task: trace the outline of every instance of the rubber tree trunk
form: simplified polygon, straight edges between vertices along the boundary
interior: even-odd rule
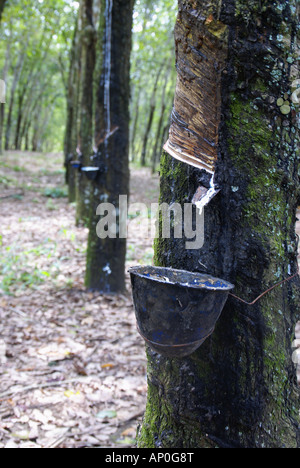
[[[69,202],[76,202],[77,171],[70,164],[71,160],[77,160],[78,156],[76,150],[78,143],[78,127],[79,99],[79,87],[81,74],[80,53],[81,49],[79,40],[81,23],[79,20],[79,13],[76,20],[70,55],[70,61],[68,78],[67,93],[66,126],[64,140],[64,164],[66,172],[66,182],[68,185],[68,196]]]
[[[90,158],[92,154],[94,134],[93,135],[94,115],[93,99],[94,95],[93,81],[95,64],[95,56],[96,34],[93,21],[93,0],[84,0],[82,3],[82,8],[81,55],[82,71],[80,117],[79,146],[82,157],[82,164],[89,167],[92,163]],[[76,224],[82,223],[88,225],[89,213],[90,191],[90,184],[83,174],[79,172],[78,177],[76,213]]]
[[[102,2],[102,18],[101,22],[104,40],[102,59],[102,67],[97,96],[96,107],[95,139],[97,146],[97,159],[95,163],[101,168],[101,173],[93,184],[89,230],[86,275],[86,285],[89,289],[113,293],[125,290],[125,272],[126,236],[120,236],[118,215],[119,205],[119,195],[129,195],[129,119],[130,74],[131,32],[134,0],[107,0]],[[109,203],[115,209],[116,235],[100,239],[97,227],[100,221],[97,209],[101,203]]]
[[[295,233],[296,210],[299,199],[299,136],[297,120],[299,110],[293,84],[299,73],[296,67],[297,35],[297,3],[284,0],[249,3],[245,0],[216,2],[180,0],[178,18],[175,32],[178,78],[188,88],[198,80],[200,91],[204,69],[211,63],[211,82],[218,84],[210,90],[220,102],[221,112],[212,116],[205,98],[198,108],[199,121],[219,117],[218,130],[216,172],[215,180],[222,190],[205,209],[205,244],[200,250],[185,250],[184,239],[158,239],[155,246],[157,265],[208,273],[230,281],[236,286],[234,294],[250,302],[274,284],[297,272],[297,241]],[[300,310],[299,275],[273,290],[250,307],[230,296],[213,333],[194,354],[181,360],[165,358],[148,349],[148,398],[146,411],[138,440],[138,447],[227,448],[295,448],[300,446],[299,421],[299,390],[296,383],[296,373],[292,358],[292,343]],[[161,165],[161,202],[190,202],[199,184],[205,184],[204,172],[175,159],[164,152]],[[189,64],[195,66],[197,58],[201,56],[197,76],[189,75]],[[206,55],[209,43],[213,45],[210,55]],[[215,59],[222,50],[221,60]],[[196,95],[190,95],[191,103]]]

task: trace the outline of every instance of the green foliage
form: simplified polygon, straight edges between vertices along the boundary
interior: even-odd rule
[[[149,132],[146,154],[146,162],[150,164],[155,150],[159,159],[161,152],[161,145],[164,139],[173,103],[176,76],[175,63],[174,29],[177,12],[177,0],[136,0],[133,18],[133,40],[131,74],[132,93],[131,110],[131,160],[135,162],[140,158],[149,116],[151,104],[155,105],[152,125]],[[159,75],[157,90],[154,98],[153,91],[158,73]],[[162,109],[163,99],[165,104],[165,110],[162,121],[160,120]]]
[[[28,0],[21,2],[17,0],[10,0],[3,14],[0,33],[0,78],[5,80],[7,92],[6,98],[4,128],[3,137],[9,128],[9,135],[6,139],[8,148],[58,151],[62,149],[64,132],[65,116],[65,85],[67,77],[69,53],[76,15],[78,6],[77,2],[70,2],[66,0]],[[10,105],[12,108],[11,123],[8,122]],[[17,78],[17,86],[13,93],[13,82]]]
[[[7,91],[2,142],[10,149],[22,149],[38,151],[61,151],[63,147],[66,119],[66,97],[72,40],[80,1],[60,0],[26,0],[22,3],[18,0],[9,0],[3,14],[0,32],[0,79],[5,79]],[[155,109],[147,143],[146,162],[150,162],[154,153],[159,155],[166,135],[170,113],[172,108],[176,73],[174,65],[174,42],[173,33],[177,11],[177,0],[136,0],[133,18],[133,37],[131,79],[132,90],[131,111],[131,159],[137,161],[140,157],[151,105],[154,100]],[[153,89],[159,70],[160,74],[155,99],[153,99]],[[13,93],[14,78],[17,78],[17,86]],[[12,106],[11,120],[9,124],[9,107]],[[161,118],[164,101],[165,109]]]
[[[3,185],[6,187],[10,187],[15,185],[16,181],[13,179],[4,175],[0,174],[0,186]]]
[[[20,290],[26,288],[33,288],[43,283],[44,281],[55,273],[42,270],[38,268],[37,263],[38,260],[41,255],[52,255],[53,251],[53,243],[49,241],[51,245],[49,247],[48,240],[36,248],[23,251],[20,250],[17,245],[8,246],[0,251],[0,290],[9,295],[13,295],[16,290]],[[0,246],[2,246],[2,236],[0,236]]]
[[[43,195],[50,198],[65,198],[68,196],[68,192],[66,187],[54,187],[52,188],[47,188],[43,191]]]

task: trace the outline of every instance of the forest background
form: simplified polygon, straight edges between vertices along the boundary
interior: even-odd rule
[[[3,108],[0,129],[1,149],[26,150],[49,152],[63,151],[65,134],[68,81],[72,43],[81,5],[77,2],[58,0],[27,0],[21,4],[16,0],[10,0],[3,13],[0,35],[0,62],[1,78],[6,82],[6,104]],[[173,0],[166,1],[158,0],[141,0],[136,2],[133,17],[133,42],[131,64],[131,132],[130,155],[132,161],[145,163],[158,162],[162,143],[166,137],[174,93],[175,67],[173,31],[177,9],[177,2]],[[94,24],[98,34],[99,24],[100,1],[94,3]]]

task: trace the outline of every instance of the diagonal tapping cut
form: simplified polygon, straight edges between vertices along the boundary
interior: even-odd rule
[[[174,158],[206,171],[213,175],[218,157],[218,149],[219,127],[221,119],[221,83],[227,55],[227,27],[219,21],[215,21],[210,18],[195,17],[188,7],[184,7],[181,11],[175,30],[177,81],[169,137],[164,147],[165,151]],[[186,29],[186,24],[189,24],[189,29]],[[189,31],[187,35],[185,31]]]

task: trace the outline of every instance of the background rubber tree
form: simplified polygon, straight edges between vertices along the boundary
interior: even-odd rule
[[[76,170],[70,165],[70,161],[79,159],[76,151],[78,144],[79,98],[79,94],[81,71],[81,59],[80,61],[81,50],[80,35],[79,30],[81,26],[81,22],[79,22],[79,11],[77,14],[70,52],[68,78],[66,90],[66,119],[64,141],[64,163],[66,174],[66,182],[68,185],[68,194],[69,202],[76,202],[76,192],[77,174]]]
[[[83,166],[91,166],[91,156],[93,152],[94,135],[93,131],[94,119],[94,88],[93,83],[94,79],[96,36],[96,31],[94,26],[93,9],[94,0],[83,0],[81,7],[82,22],[81,39],[81,90],[80,119],[79,140],[78,144],[80,152],[82,155],[82,162]],[[79,171],[76,202],[76,221],[78,225],[81,222],[88,225],[89,213],[90,191],[90,184],[82,173]]]
[[[116,292],[125,290],[125,272],[126,238],[120,238],[118,229],[119,221],[116,217],[116,237],[99,238],[97,230],[97,226],[100,220],[97,208],[101,203],[109,203],[113,205],[118,213],[119,205],[119,195],[129,195],[129,119],[130,81],[130,58],[132,39],[132,20],[134,0],[103,0],[101,7],[101,27],[103,45],[100,62],[101,66],[95,68],[100,69],[95,107],[95,142],[97,149],[97,156],[93,163],[100,168],[100,174],[94,182],[91,191],[90,215],[86,273],[86,285],[89,289],[107,292]]]
[[[178,81],[187,91],[198,85],[199,94],[189,94],[190,101],[200,100],[195,114],[199,136],[206,123],[209,132],[212,124],[217,128],[215,179],[221,190],[205,209],[205,243],[201,250],[185,250],[184,239],[158,239],[155,246],[155,261],[157,265],[208,273],[235,283],[235,294],[250,302],[275,283],[297,273],[297,239],[295,233],[296,210],[300,200],[299,171],[299,100],[295,98],[295,80],[300,76],[297,61],[299,57],[299,4],[292,0],[259,1],[233,0],[214,1],[180,0],[175,35]],[[181,360],[165,358],[148,349],[148,398],[146,411],[138,439],[138,447],[227,448],[273,448],[280,447],[295,448],[300,446],[299,421],[299,392],[297,388],[295,367],[292,361],[292,345],[296,323],[300,316],[300,282],[297,276],[264,296],[251,307],[232,297],[228,300],[214,332],[194,354]],[[161,202],[190,203],[199,184],[208,187],[209,179],[204,171],[178,161],[164,152],[161,164]]]

